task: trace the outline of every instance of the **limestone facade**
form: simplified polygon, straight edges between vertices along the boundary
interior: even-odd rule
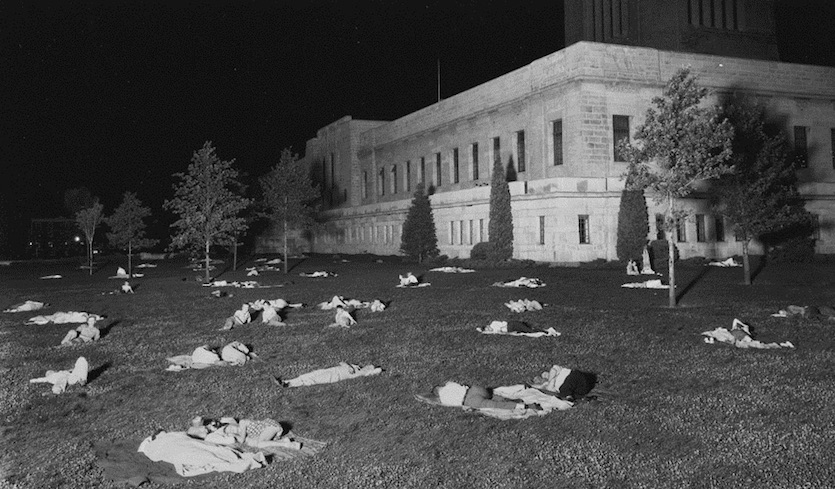
[[[416,183],[422,180],[433,187],[432,203],[439,249],[448,256],[467,257],[476,242],[487,240],[490,171],[495,157],[515,171],[517,180],[511,183],[515,258],[560,263],[615,259],[617,216],[626,163],[617,160],[614,150],[615,136],[630,135],[644,121],[645,111],[677,69],[689,66],[701,85],[713,90],[713,101],[730,92],[743,92],[764,104],[773,120],[781,124],[798,145],[805,139],[809,166],[797,172],[808,209],[817,215],[819,226],[818,253],[835,253],[835,71],[831,68],[580,41],[510,73],[391,122],[354,120],[347,116],[319,130],[316,138],[308,141],[304,158],[323,193],[325,226],[316,232],[308,250],[323,253],[352,253],[399,254],[401,229]],[[685,224],[678,244],[681,256],[725,257],[742,252],[728,223],[717,223],[702,194],[688,200],[694,214]],[[654,215],[657,209],[650,195],[650,239],[655,239]]]

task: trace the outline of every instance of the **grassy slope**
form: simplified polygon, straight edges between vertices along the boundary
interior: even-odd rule
[[[319,256],[300,264],[289,277],[274,271],[258,277],[263,284],[287,283],[279,289],[228,289],[235,297],[214,300],[180,261],[145,270],[135,295],[101,295],[120,283],[105,277],[116,262],[91,277],[68,267],[14,265],[0,269],[0,307],[28,298],[52,303],[45,313],[77,309],[107,315],[112,326],[97,344],[56,350],[69,325],[27,326],[22,322],[36,313],[0,314],[0,411],[4,451],[1,478],[20,487],[111,487],[94,464],[93,441],[111,439],[142,439],[158,430],[184,430],[192,416],[270,417],[291,423],[298,434],[330,442],[326,449],[314,458],[276,463],[264,469],[181,484],[190,487],[824,487],[835,485],[833,322],[770,318],[769,314],[789,304],[834,303],[832,267],[766,267],[751,287],[742,286],[740,269],[679,267],[682,287],[701,275],[676,310],[666,309],[666,291],[622,289],[619,284],[632,280],[619,270],[552,268],[486,270],[471,274],[425,273],[431,288],[395,289],[398,274],[422,269],[393,260],[381,264],[359,256],[344,264]],[[412,396],[448,379],[491,386],[524,382],[554,364],[595,371],[614,396],[538,419],[501,421],[414,401]],[[166,356],[188,353],[201,344],[221,346],[234,339],[252,345],[262,360],[241,367],[166,373]],[[269,380],[271,374],[289,377],[343,361],[378,364],[387,370],[380,376],[300,389],[278,389]],[[279,298],[310,305],[289,315],[286,329],[249,324],[226,332],[217,329],[244,301]],[[793,351],[749,351],[702,343],[700,332],[729,325],[735,316],[749,323],[763,342],[791,340],[798,348]],[[393,301],[384,313],[357,312],[358,325],[349,330],[325,329],[334,314],[309,307],[336,294],[366,300]],[[47,395],[49,385],[27,383],[47,370],[69,368],[78,355],[86,356],[97,374],[86,387],[72,387],[61,396]],[[537,339],[478,335],[474,328],[512,317],[563,332],[562,337]],[[502,289],[489,284],[525,275],[540,278],[549,285],[541,289]],[[513,314],[502,304],[509,299],[534,298],[549,305],[542,311]],[[298,271],[337,271],[337,278],[313,279],[298,277]],[[40,281],[37,276],[64,272],[64,280]],[[221,278],[246,280],[241,270]]]

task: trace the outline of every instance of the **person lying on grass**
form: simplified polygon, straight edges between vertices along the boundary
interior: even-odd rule
[[[69,331],[66,336],[62,339],[61,344],[62,346],[66,345],[87,343],[98,340],[100,337],[101,331],[95,326],[96,318],[91,316],[87,319],[87,323],[80,326],[75,329]]]
[[[551,393],[563,399],[573,401],[585,397],[593,390],[597,383],[597,374],[571,369],[557,365],[555,365],[548,371],[544,372],[533,379],[531,386],[547,393]]]
[[[493,409],[514,410],[533,409],[538,411],[543,409],[538,403],[528,404],[527,403],[502,397],[493,393],[493,390],[477,385],[466,386],[452,381],[447,381],[444,385],[440,385],[432,387],[432,392],[438,399],[441,404],[447,406],[464,406],[479,409],[489,408]]]
[[[790,305],[785,309],[778,312],[779,313],[772,314],[772,317],[801,317],[809,319],[819,318],[831,320],[835,320],[835,307],[822,305],[823,306],[804,306]]]
[[[225,417],[218,420],[206,419],[199,416],[192,420],[191,426],[186,433],[190,436],[220,445],[233,446],[245,446],[262,449],[279,448],[288,448],[301,449],[301,443],[294,441],[288,437],[283,437],[284,429],[279,422],[269,419],[260,420],[242,419],[238,421],[230,417]]]
[[[382,369],[371,364],[361,367],[355,364],[350,364],[343,361],[338,366],[315,370],[285,381],[278,377],[273,377],[273,382],[280,387],[298,387],[337,382],[343,380],[380,374]]]

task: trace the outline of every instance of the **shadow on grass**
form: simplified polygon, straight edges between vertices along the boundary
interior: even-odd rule
[[[118,320],[118,319],[111,322],[105,326],[99,328],[100,332],[100,338],[103,338],[107,336],[110,332],[112,328],[121,323],[121,320]]]
[[[92,382],[98,378],[103,372],[110,368],[112,362],[105,362],[105,363],[93,369],[88,372],[87,381],[88,384]]]
[[[758,260],[757,266],[751,271],[751,276],[750,278],[752,284],[758,275],[763,271],[766,265],[766,260],[764,256],[760,256]],[[749,261],[751,258],[749,255]]]
[[[693,278],[681,291],[676,294],[676,303],[680,302],[685,295],[697,284],[708,274],[711,268],[710,266],[704,266],[701,270],[696,277]]]

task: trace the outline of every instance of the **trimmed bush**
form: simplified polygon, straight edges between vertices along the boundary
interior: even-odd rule
[[[487,260],[491,253],[492,248],[492,244],[489,242],[480,242],[473,246],[469,257],[473,260]]]
[[[647,237],[649,230],[648,211],[643,190],[630,190],[624,189],[622,193],[618,215],[618,220],[616,250],[617,257],[623,262],[631,260],[641,263],[643,251],[647,243]]]

